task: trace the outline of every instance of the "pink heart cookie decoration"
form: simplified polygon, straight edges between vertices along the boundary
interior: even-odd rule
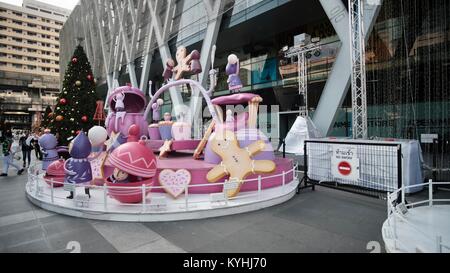
[[[176,171],[169,169],[163,169],[159,174],[158,179],[160,184],[168,194],[177,199],[185,190],[186,186],[190,184],[191,180],[191,175],[189,171],[185,169],[180,169]]]

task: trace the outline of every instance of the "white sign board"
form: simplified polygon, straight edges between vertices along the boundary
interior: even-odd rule
[[[359,160],[357,156],[357,147],[352,145],[332,145],[333,148],[332,151],[333,152],[331,160],[331,170],[332,176],[336,178],[343,179],[351,181],[358,181],[360,177]]]
[[[421,143],[433,143],[434,138],[435,139],[438,139],[438,134],[421,134]]]

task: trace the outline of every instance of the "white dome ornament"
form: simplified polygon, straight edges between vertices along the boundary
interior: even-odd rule
[[[88,137],[93,147],[95,147],[102,146],[106,140],[107,138],[107,131],[104,127],[100,126],[93,126],[88,132]]]

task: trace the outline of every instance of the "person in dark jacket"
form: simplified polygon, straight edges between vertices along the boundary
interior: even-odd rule
[[[41,149],[39,144],[38,141],[39,136],[36,133],[33,137],[32,141],[31,139],[31,144],[33,148],[35,151],[36,158],[39,160],[42,160],[43,157]]]
[[[31,149],[30,143],[27,143],[28,136],[29,135],[24,133],[20,138],[19,141],[19,145],[20,145],[22,149],[23,163],[23,167],[26,168],[27,166],[27,159],[28,161],[28,166],[30,166],[31,162],[31,153],[32,147]]]

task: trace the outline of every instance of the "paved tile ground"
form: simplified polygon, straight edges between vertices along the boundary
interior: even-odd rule
[[[70,241],[79,241],[82,252],[368,252],[366,246],[369,241],[378,241],[383,245],[381,235],[381,226],[386,217],[386,208],[385,201],[316,186],[316,191],[305,190],[284,204],[254,212],[224,217],[191,221],[152,223],[122,223],[86,220],[50,213],[34,206],[26,198],[24,191],[26,175],[18,176],[12,170],[9,177],[0,179],[0,252],[71,252],[67,247]]]

